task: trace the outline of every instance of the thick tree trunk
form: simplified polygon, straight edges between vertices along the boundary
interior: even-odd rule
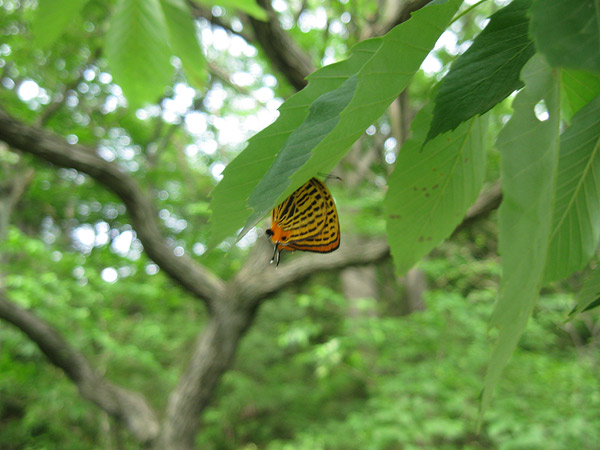
[[[208,405],[222,376],[232,365],[238,344],[240,339],[252,320],[252,315],[230,313],[226,317],[220,316],[211,318],[198,338],[187,368],[175,390],[170,394],[165,418],[162,425],[160,437],[155,448],[162,450],[190,450],[195,448],[194,444],[195,438],[200,429],[200,418],[203,411]]]

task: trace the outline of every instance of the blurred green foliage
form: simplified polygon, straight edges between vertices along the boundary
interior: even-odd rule
[[[211,407],[205,412],[197,440],[198,448],[213,450],[364,449],[600,449],[600,393],[599,312],[592,311],[565,322],[574,302],[570,292],[580,283],[579,275],[545,290],[485,418],[480,435],[475,432],[479,394],[494,338],[487,325],[496,298],[500,268],[496,247],[497,227],[493,217],[458,233],[420,264],[428,280],[425,309],[403,317],[397,312],[406,310],[390,261],[377,266],[376,282],[382,285],[380,299],[347,300],[341,295],[340,274],[321,274],[274,296],[264,304],[238,352],[235,368],[226,374]],[[199,19],[206,61],[226,74],[251,74],[251,83],[239,87],[211,72],[205,92],[194,92],[184,112],[171,106],[186,88],[183,69],[175,64],[176,74],[160,103],[136,112],[126,105],[102,55],[106,24],[117,1],[89,0],[48,52],[31,45],[30,25],[35,14],[35,1],[0,0],[0,104],[13,116],[89,146],[117,164],[149,193],[160,217],[162,230],[170,245],[178,246],[225,280],[238,270],[249,249],[228,243],[206,253],[209,193],[216,183],[218,169],[236,156],[245,141],[232,139],[230,120],[249,137],[266,105],[253,94],[268,91],[275,104],[293,91],[282,75],[272,69],[262,49],[240,45],[241,38]],[[32,179],[12,217],[6,240],[0,243],[0,274],[11,299],[49,322],[111,382],[142,393],[156,410],[161,412],[186,363],[189,348],[207,318],[202,304],[172,283],[144,253],[119,199],[94,181],[73,169],[60,169],[0,145],[0,177],[18,177],[33,168]],[[0,321],[0,449],[139,449],[139,445],[120,424],[84,399],[66,376],[52,365],[31,341],[9,324]],[[282,26],[311,56],[316,67],[347,56],[347,50],[363,38],[360,32],[382,14],[373,0],[333,1],[291,2],[280,14]],[[385,181],[394,162],[386,160],[383,145],[391,135],[390,117],[382,116],[356,146],[361,157],[376,148],[378,153],[357,184],[333,181],[329,185],[337,201],[343,233],[382,237],[385,227],[382,210]],[[442,46],[433,52],[441,65],[438,74],[418,70],[408,90],[410,114],[420,109],[430,96],[431,87],[502,2],[489,1],[451,26],[456,48]],[[507,100],[491,111],[486,183],[498,179],[499,154],[492,143],[511,111]],[[234,29],[246,27],[230,9],[215,7],[211,12]],[[186,130],[186,119],[193,114],[206,120],[206,129],[197,135]],[[335,172],[346,180],[357,170],[355,161],[342,161]],[[39,95],[27,100],[18,93],[24,82],[35,82]],[[308,27],[322,7],[331,28]],[[216,37],[236,40],[240,53],[215,45]],[[103,271],[118,275],[111,283]],[[116,245],[129,235],[130,245]],[[395,158],[397,146],[387,152]],[[300,2],[305,9],[296,17]]]
[[[421,265],[431,287],[425,298],[427,309],[404,316],[392,315],[395,300],[358,299],[351,304],[337,290],[330,275],[320,281],[291,289],[264,303],[255,324],[242,343],[235,368],[225,375],[213,406],[206,412],[197,442],[202,449],[388,449],[407,448],[480,449],[594,449],[600,438],[599,344],[597,332],[587,326],[599,317],[590,311],[568,323],[564,320],[573,303],[572,296],[555,291],[544,294],[506,373],[479,435],[475,433],[479,393],[492,342],[486,335],[497,288],[499,264],[494,257],[480,258],[486,233],[462,232],[455,242],[445,244]],[[37,311],[60,330],[72,345],[83,352],[113,381],[143,393],[156,408],[162,408],[184,362],[187,347],[205,316],[200,305],[187,297],[159,273],[148,277],[144,271],[144,257],[130,267],[131,273],[113,284],[104,282],[98,275],[96,262],[72,252],[60,252],[12,229],[6,250],[19,256],[5,280],[14,300]],[[0,379],[0,448],[91,449],[108,447],[107,429],[118,437],[124,448],[138,448],[125,431],[96,408],[85,402],[64,375],[46,362],[39,350],[18,331],[3,324],[1,328]],[[125,262],[106,250],[102,261]],[[471,248],[460,243],[472,239]]]

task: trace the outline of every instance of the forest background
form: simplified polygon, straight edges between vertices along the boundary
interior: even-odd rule
[[[531,217],[502,243],[501,197],[512,193],[506,178],[507,145],[516,92],[534,92],[529,119],[558,143],[558,135],[584,123],[581,110],[594,120],[583,131],[592,135],[587,166],[593,188],[598,173],[599,7],[593,0],[545,2],[568,29],[552,28],[560,49],[542,46],[544,31],[534,27],[541,0],[429,2],[416,0],[295,1],[71,0],[50,1],[0,0],[0,361],[0,447],[9,449],[188,448],[219,449],[536,449],[600,448],[599,315],[596,309],[569,317],[572,308],[597,304],[592,257],[598,243],[598,219],[590,212],[590,251],[554,271],[551,283],[542,283],[546,258],[528,259],[528,240],[544,232]],[[336,70],[366,49],[377,55],[390,35],[412,32],[406,52],[393,52],[383,63],[402,84],[378,82],[370,96],[385,91],[390,103],[368,125],[346,124],[354,138],[334,160],[303,168],[318,176],[317,165],[341,178],[326,180],[337,202],[342,230],[342,247],[332,254],[285,254],[278,269],[269,264],[272,251],[264,235],[265,219],[238,241],[234,233],[245,224],[225,209],[252,200],[250,190],[225,188],[245,174],[230,163],[245,148],[261,148],[259,132],[307,96],[306,116],[322,124],[347,100],[337,86],[319,84]],[[467,169],[459,177],[466,190],[446,190],[455,203],[435,196],[448,210],[428,211],[440,230],[421,247],[416,235],[394,235],[394,189],[403,179],[394,168],[423,155],[443,155],[439,142],[457,137],[464,137],[481,162],[471,184]],[[482,89],[497,96],[466,113],[465,98],[450,98],[456,123],[438,125],[439,137],[427,133],[437,94],[449,91],[436,83],[457,67],[475,67],[474,59],[451,65],[471,47],[500,55],[497,45],[520,49],[510,69],[515,79],[502,88],[476,83],[467,87],[483,99]],[[523,284],[535,294],[496,306],[505,271],[498,247],[533,264],[521,269]],[[552,74],[560,101],[541,89],[548,82],[538,74]],[[284,186],[263,208],[270,208],[297,186]],[[592,273],[591,296],[574,296]],[[586,190],[585,202],[598,200],[597,187]],[[517,41],[494,34],[517,28]],[[355,78],[379,73],[358,65]],[[288,180],[276,171],[258,178]],[[406,54],[415,70],[403,73]],[[507,340],[506,322],[517,325]],[[555,123],[556,136],[545,130]]]

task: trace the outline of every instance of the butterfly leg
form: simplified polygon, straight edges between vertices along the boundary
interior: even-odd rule
[[[274,248],[274,252],[271,260],[270,263],[276,262],[276,267],[278,267],[280,261],[280,257],[281,251],[278,247],[279,247],[278,244],[275,244]]]

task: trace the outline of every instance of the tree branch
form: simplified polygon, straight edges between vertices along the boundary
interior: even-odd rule
[[[237,307],[235,293],[228,297],[222,297],[217,307],[219,311],[210,318],[203,331],[197,338],[189,363],[178,384],[169,397],[165,419],[161,428],[161,435],[158,441],[159,447],[171,450],[188,450],[194,448],[194,439],[197,433],[201,414],[208,405],[224,372],[231,368],[239,341],[252,322],[255,310],[249,313],[243,309]]]
[[[385,239],[376,239],[360,240],[356,237],[343,239],[339,249],[332,253],[326,254],[305,253],[297,255],[285,252],[282,254],[283,262],[277,267],[267,264],[271,257],[272,249],[265,239],[257,244],[257,248],[249,258],[244,266],[237,274],[233,281],[240,291],[239,296],[246,303],[246,307],[253,307],[256,303],[289,285],[296,283],[315,273],[330,270],[339,270],[349,266],[369,264],[382,260],[389,256],[389,248]]]
[[[479,220],[498,208],[501,204],[502,198],[501,182],[498,180],[481,192],[476,201],[469,209],[464,219],[459,226],[455,229],[454,233],[473,224],[475,221]]]
[[[360,239],[356,237],[343,239],[340,248],[336,251],[326,255],[306,253],[298,256],[284,253],[283,257],[289,259],[276,268],[272,265],[268,267],[259,261],[266,261],[270,258],[272,250],[265,240],[258,242],[254,251],[232,281],[239,291],[238,296],[245,304],[246,308],[253,308],[263,299],[287,286],[298,282],[317,272],[329,270],[339,270],[349,266],[371,264],[382,260],[388,257],[390,253],[389,247],[385,239]],[[501,189],[499,180],[481,192],[475,203],[467,212],[462,222],[457,227],[455,231],[470,225],[486,216],[500,205],[501,199]]]
[[[34,155],[58,166],[72,168],[87,174],[119,196],[127,208],[134,228],[150,258],[163,270],[192,294],[206,302],[210,308],[213,302],[224,288],[224,283],[208,270],[187,256],[176,256],[168,245],[160,231],[155,210],[149,198],[142,190],[136,181],[115,164],[101,159],[94,150],[78,144],[70,145],[63,138],[38,128],[26,125],[14,119],[0,108],[0,140],[17,149]]]
[[[0,291],[0,317],[16,326],[34,342],[53,364],[62,369],[65,373],[77,386],[82,396],[91,401],[108,413],[116,418],[123,419],[130,431],[142,442],[149,442],[157,436],[159,429],[159,423],[155,414],[141,394],[129,391],[110,383],[94,371],[87,360],[64,340],[60,334],[48,324],[28,310],[22,308],[10,301]]]
[[[267,22],[261,21],[249,16],[248,20],[252,26],[256,39],[266,53],[268,58],[272,63],[285,77],[296,90],[300,90],[307,85],[305,78],[315,70],[310,57],[303,49],[299,47],[286,31],[281,28],[276,14],[267,0],[258,0],[259,5],[264,8],[269,18]]]

